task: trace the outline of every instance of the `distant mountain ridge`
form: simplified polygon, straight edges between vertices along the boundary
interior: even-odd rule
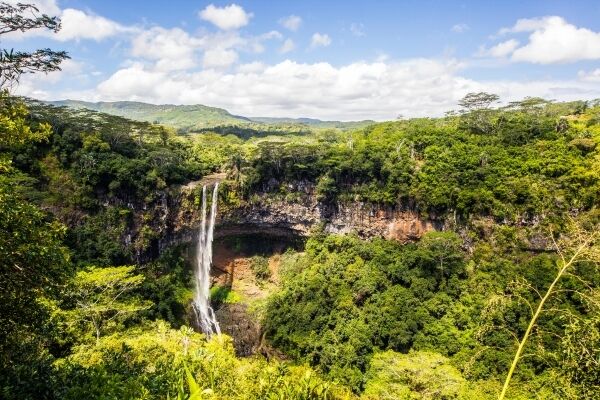
[[[288,118],[266,117],[249,117],[250,120],[261,123],[270,124],[299,124],[322,128],[333,128],[344,129],[359,128],[376,123],[372,120],[352,121],[329,121],[311,118]]]
[[[84,108],[136,120],[167,125],[182,131],[191,132],[213,127],[232,125],[238,126],[251,125],[300,125],[317,128],[355,129],[369,125],[375,122],[370,120],[345,122],[339,121],[326,121],[310,118],[288,118],[258,117],[250,118],[232,114],[225,109],[201,105],[175,105],[169,104],[157,105],[148,103],[132,101],[100,102],[90,102],[75,100],[48,101],[48,103],[57,106],[65,106],[73,108]]]
[[[51,101],[50,104],[58,106],[65,106],[73,108],[85,108],[109,114],[125,117],[129,119],[168,125],[178,129],[185,129],[204,128],[221,125],[251,123],[250,119],[244,117],[233,115],[224,109],[200,105],[156,105],[147,103],[130,101],[104,102],[89,102],[74,100]]]

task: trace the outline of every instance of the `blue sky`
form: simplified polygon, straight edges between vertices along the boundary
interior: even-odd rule
[[[483,90],[499,94],[505,102],[534,95],[559,100],[600,98],[600,2],[596,1],[365,1],[252,1],[220,2],[188,1],[131,1],[38,0],[39,9],[62,18],[63,30],[57,34],[39,32],[2,38],[0,46],[27,49],[42,47],[67,50],[72,58],[59,73],[25,77],[16,91],[39,99],[134,100],[156,103],[201,104],[223,107],[234,113],[251,116],[302,116],[332,119],[391,119],[397,116],[436,116],[455,107],[457,100],[469,92]]]

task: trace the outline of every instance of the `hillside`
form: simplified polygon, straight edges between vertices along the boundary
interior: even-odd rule
[[[196,129],[224,125],[245,124],[251,122],[248,118],[234,115],[223,109],[201,105],[156,105],[147,103],[126,101],[110,102],[89,102],[73,100],[54,101],[50,103],[57,106],[65,106],[73,108],[85,108],[134,120],[156,123],[173,127],[177,129]]]
[[[287,118],[255,117],[249,118],[232,114],[224,109],[202,105],[176,105],[168,104],[158,105],[140,102],[127,101],[107,102],[88,102],[76,100],[61,100],[48,103],[57,106],[65,106],[73,108],[84,108],[134,120],[160,124],[172,127],[181,132],[194,132],[221,126],[248,128],[254,131],[260,131],[262,126],[265,130],[288,131],[298,131],[310,128],[336,129],[345,130],[363,128],[375,122],[370,120],[345,122],[339,121],[326,121],[310,118]]]
[[[249,119],[255,122],[274,125],[285,124],[300,125],[304,125],[315,128],[330,128],[346,130],[351,129],[361,129],[376,122],[371,120],[355,121],[327,121],[311,118],[285,118],[263,117],[250,117]]]

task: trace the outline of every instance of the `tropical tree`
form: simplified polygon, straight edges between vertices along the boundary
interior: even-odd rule
[[[12,384],[31,372],[13,367],[19,364],[35,369],[39,358],[43,356],[41,335],[48,335],[49,312],[44,300],[57,297],[61,287],[68,279],[72,271],[69,262],[69,252],[63,244],[66,228],[51,218],[48,214],[29,202],[23,194],[27,189],[27,176],[13,166],[13,155],[21,146],[46,140],[50,133],[50,125],[42,124],[33,127],[27,119],[28,113],[22,102],[9,96],[4,92],[0,92],[0,378],[0,387],[6,382]]]
[[[367,384],[363,396],[366,400],[377,399],[387,400],[404,399],[457,399],[466,385],[466,381],[458,370],[450,364],[450,360],[436,353],[428,352],[411,352],[407,354],[398,353],[393,351],[385,351],[374,355],[367,373]]]
[[[432,270],[436,271],[442,281],[454,273],[459,272],[458,269],[462,267],[462,263],[464,256],[461,250],[462,240],[455,232],[431,232],[424,235],[419,244],[419,252],[417,253],[420,257]]]
[[[143,283],[144,277],[140,275],[133,275],[134,266],[97,268],[91,267],[78,272],[73,281],[73,296],[77,307],[70,313],[78,319],[88,322],[91,326],[98,342],[102,333],[109,323],[123,321],[128,317],[151,306],[151,302],[143,301],[136,297],[129,295],[131,291],[137,288]]]
[[[4,347],[9,345],[9,339],[15,339],[14,332],[36,330],[44,318],[39,316],[42,308],[35,298],[51,295],[68,276],[68,253],[62,244],[62,238],[66,230],[61,224],[48,220],[45,213],[14,195],[10,186],[2,184],[3,178],[0,173],[0,352],[4,356],[8,356],[10,352]]]
[[[494,115],[494,111],[491,107],[493,104],[498,102],[499,98],[497,95],[484,92],[477,93],[469,93],[457,103],[464,109],[461,112],[461,119],[466,128],[476,133],[491,134],[493,129],[492,116]]]
[[[49,72],[60,70],[60,63],[66,59],[70,58],[65,51],[54,51],[47,48],[36,50],[32,52],[16,51],[12,49],[0,49],[0,88],[11,87],[18,82],[20,77],[24,73]],[[16,32],[24,32],[37,29],[47,29],[53,32],[57,32],[61,29],[60,20],[56,17],[51,17],[45,14],[41,14],[35,5],[19,3],[12,5],[5,2],[0,2],[0,35]]]
[[[47,140],[51,133],[51,129],[50,125],[45,123],[39,124],[33,128],[28,120],[28,110],[24,103],[19,99],[11,96],[5,91],[0,91],[0,152],[13,149],[28,143],[42,142]]]

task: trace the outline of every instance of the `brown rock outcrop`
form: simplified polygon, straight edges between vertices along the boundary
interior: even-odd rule
[[[380,237],[405,242],[417,240],[426,232],[443,229],[443,221],[422,218],[417,212],[396,207],[380,207],[370,204],[357,202],[329,205],[317,202],[314,196],[304,196],[302,201],[296,202],[274,199],[265,193],[255,197],[253,202],[228,213],[220,215],[217,230],[223,234],[229,231],[240,231],[246,229],[255,229],[259,231],[263,231],[282,229],[301,236],[307,236],[318,226],[328,233],[347,234],[353,233],[365,238]]]

